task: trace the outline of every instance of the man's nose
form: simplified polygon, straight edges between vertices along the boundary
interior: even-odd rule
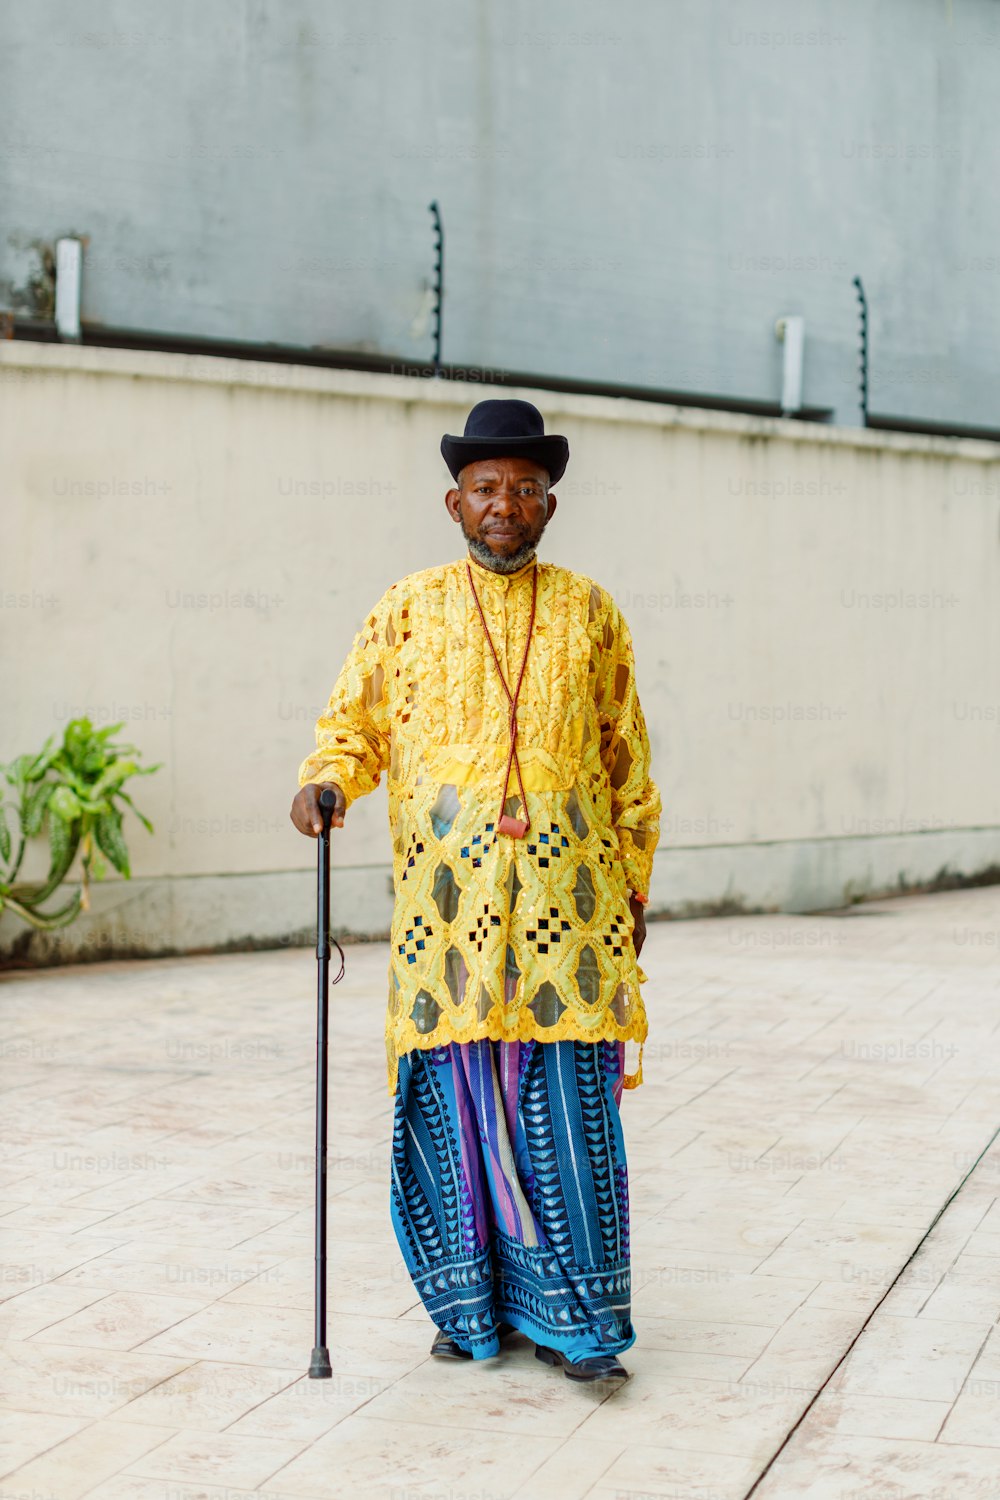
[[[501,488],[495,493],[492,508],[496,513],[509,517],[518,507],[519,501],[514,491],[506,488]]]

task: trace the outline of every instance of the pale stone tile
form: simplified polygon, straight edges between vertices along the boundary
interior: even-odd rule
[[[901,1318],[917,1318],[931,1294],[930,1289],[916,1285],[897,1284],[888,1292],[880,1308],[880,1313]]]
[[[246,1435],[234,1436],[228,1433],[180,1431],[123,1467],[137,1477],[192,1483],[215,1483],[238,1489],[254,1489],[264,1485],[275,1472],[288,1464],[305,1447],[305,1439],[284,1440]]]
[[[192,1167],[156,1171],[148,1170],[141,1173],[130,1173],[108,1182],[91,1181],[87,1191],[80,1189],[72,1201],[75,1205],[102,1211],[105,1217],[138,1206],[175,1188],[180,1189],[192,1174]]]
[[[274,1271],[274,1262],[266,1257],[246,1255],[237,1248],[228,1254],[224,1252],[214,1253],[209,1248],[171,1247],[166,1259],[162,1247],[155,1248],[155,1258],[147,1260],[132,1258],[141,1255],[148,1247],[132,1243],[120,1254],[98,1256],[64,1274],[55,1284],[60,1287],[91,1288],[97,1296],[109,1291],[170,1295],[207,1303],[256,1278],[265,1278]]]
[[[858,1327],[881,1298],[886,1286],[892,1283],[887,1281],[882,1285],[883,1278],[875,1278],[874,1283],[869,1277],[843,1282],[822,1281],[811,1292],[804,1305],[825,1308],[837,1311],[849,1311],[854,1313]]]
[[[760,1324],[779,1326],[815,1288],[816,1280],[757,1273],[751,1276],[720,1272],[690,1271],[685,1277],[678,1271],[663,1274],[663,1280],[648,1278],[639,1294],[633,1296],[633,1316]]]
[[[880,1272],[901,1264],[912,1250],[918,1236],[910,1229],[874,1224],[852,1225],[845,1221],[832,1222],[810,1219],[793,1229],[783,1243],[762,1262],[760,1269],[764,1274],[795,1276],[812,1275],[815,1280],[843,1280],[858,1272]]]
[[[158,1268],[180,1266],[190,1268],[190,1277],[179,1276],[178,1285],[182,1292],[185,1286],[221,1286],[223,1290],[229,1289],[277,1264],[281,1257],[260,1255],[247,1249],[244,1245],[214,1247],[203,1244],[187,1244],[137,1237],[123,1242],[119,1240],[112,1249],[88,1256],[81,1264],[81,1271],[99,1270],[104,1260],[119,1260],[129,1264],[140,1263],[150,1266],[150,1275],[155,1275]]]
[[[938,1436],[938,1443],[949,1445],[967,1444],[982,1447],[1000,1448],[1000,1425],[997,1420],[998,1404],[1000,1400],[1000,1380],[972,1375],[959,1395]]]
[[[633,1252],[643,1265],[685,1268],[751,1274],[768,1253],[770,1247],[755,1248],[734,1244],[732,1248],[726,1246],[724,1237],[717,1234],[715,1248],[692,1246],[684,1247],[678,1242],[682,1239],[672,1222],[660,1219],[653,1219],[634,1226],[632,1244]]]
[[[655,1379],[661,1374],[681,1379],[691,1376],[717,1381],[740,1382],[747,1367],[747,1358],[737,1355],[697,1351],[652,1349],[644,1339],[622,1356],[623,1363],[641,1379]]]
[[[184,1367],[190,1361],[100,1349],[90,1349],[44,1344],[37,1341],[21,1342],[7,1341],[0,1358],[0,1402],[18,1412],[38,1412],[99,1417],[112,1412]]]
[[[547,1437],[564,1437],[574,1431],[609,1393],[605,1386],[580,1386],[568,1381],[562,1373],[543,1366],[535,1357],[532,1345],[525,1343],[505,1350],[499,1358],[479,1361],[455,1362],[430,1358],[392,1384],[383,1394],[374,1397],[365,1407],[364,1416],[386,1422],[425,1423],[430,1425],[475,1427],[484,1432],[528,1433]]]
[[[141,1423],[180,1429],[216,1431],[227,1428],[300,1378],[298,1369],[281,1370],[203,1360],[193,1364],[130,1401],[115,1412],[116,1421]]]
[[[584,1440],[577,1437],[570,1437],[513,1493],[513,1500],[581,1500],[595,1493],[593,1487],[621,1454],[621,1446],[617,1444]]]
[[[5,1476],[0,1493],[4,1496],[44,1496],[59,1500],[78,1500],[97,1484],[118,1473],[139,1457],[158,1447],[171,1437],[170,1429],[123,1424],[111,1419],[102,1419],[95,1422]]]
[[[90,1236],[76,1235],[68,1237],[48,1232],[19,1232],[0,1228],[0,1256],[4,1270],[4,1288],[12,1294],[54,1279],[102,1254],[113,1253],[121,1246],[121,1237],[99,1241]]]
[[[983,1346],[961,1389],[939,1436],[938,1441],[948,1443],[967,1443],[994,1446],[1000,1445],[1000,1425],[997,1421],[997,1413],[1000,1408],[1000,1328],[994,1327]]]
[[[216,1360],[272,1367],[307,1369],[313,1342],[313,1323],[310,1311],[257,1307],[249,1317],[247,1308],[234,1304],[216,1303],[143,1344],[142,1351],[200,1359],[208,1350]],[[427,1328],[398,1319],[340,1316],[329,1320],[328,1339],[331,1352],[343,1374],[396,1377],[427,1357],[431,1339]]]
[[[83,1170],[61,1171],[49,1170],[27,1174],[10,1191],[10,1198],[16,1197],[19,1206],[34,1204],[66,1204],[72,1201],[73,1207],[85,1209],[99,1206],[86,1201],[87,1192],[101,1185],[108,1187],[121,1181],[122,1173],[113,1171],[99,1173]]]
[[[948,1402],[872,1395],[847,1395],[840,1391],[824,1393],[819,1405],[813,1409],[816,1419],[829,1438],[838,1435],[903,1439],[934,1442],[950,1408]]]
[[[262,1402],[230,1425],[227,1430],[231,1433],[301,1439],[311,1441],[327,1432],[345,1417],[368,1404],[372,1399],[390,1388],[395,1377],[344,1374],[336,1367],[331,1378],[314,1380],[298,1372],[298,1378],[279,1393]],[[334,1354],[331,1361],[338,1367],[341,1360]]]
[[[796,1390],[765,1392],[743,1387],[737,1382],[719,1382],[690,1376],[683,1380],[661,1376],[654,1382],[629,1381],[619,1393],[595,1410],[580,1429],[582,1437],[603,1440],[621,1440],[626,1446],[641,1445],[721,1453],[762,1462],[772,1453],[810,1400],[809,1392]]]
[[[251,1237],[273,1228],[289,1216],[286,1210],[178,1202],[159,1199],[135,1205],[102,1218],[100,1226],[103,1236],[121,1241],[161,1236],[169,1243],[210,1245],[216,1248],[232,1248],[246,1243]]]
[[[77,1313],[52,1324],[33,1336],[33,1342],[53,1342],[64,1345],[78,1345],[95,1348],[133,1349],[156,1333],[169,1328],[201,1309],[202,1303],[196,1299],[122,1292],[107,1294]]]
[[[1000,1315],[1000,1278],[991,1284],[979,1281],[969,1282],[954,1280],[949,1275],[928,1298],[921,1310],[921,1317],[956,1322],[972,1322],[980,1325],[995,1322]]]
[[[275,1174],[270,1182],[263,1176],[256,1179],[250,1176],[206,1176],[188,1180],[182,1185],[161,1195],[168,1201],[248,1206],[249,1207],[286,1209],[291,1212],[301,1208],[303,1200],[309,1198],[311,1184],[305,1180],[282,1180],[284,1174]]]
[[[279,1224],[250,1235],[240,1240],[239,1248],[247,1253],[283,1259],[308,1255],[313,1245],[314,1227],[314,1210],[310,1209],[283,1219]],[[382,1228],[378,1243],[385,1243],[385,1212],[383,1206]],[[354,1225],[352,1221],[351,1234],[354,1239]],[[335,1206],[338,1200],[334,1198],[333,1202]],[[336,1215],[336,1206],[332,1212]]]
[[[311,1347],[311,1320],[306,1310],[298,1311],[281,1308],[259,1308],[251,1318],[246,1308],[216,1301],[148,1339],[141,1347],[148,1352],[183,1355],[196,1359],[203,1357],[206,1351],[218,1360],[292,1369],[303,1357],[308,1364],[308,1351]]]
[[[857,1328],[857,1315],[805,1305],[796,1310],[782,1326],[760,1356],[745,1369],[740,1381],[744,1386],[764,1390],[781,1390],[790,1386],[817,1390],[831,1373],[838,1360],[849,1346]]]
[[[975,1229],[969,1238],[966,1245],[966,1249],[969,1254],[991,1257],[1000,1259],[1000,1230],[992,1231]]]
[[[629,1446],[600,1477],[592,1490],[586,1491],[587,1500],[638,1500],[638,1496],[662,1496],[664,1500],[742,1500],[757,1474],[758,1468],[756,1461],[744,1457],[714,1452],[637,1445]],[[539,1489],[538,1500],[552,1500],[561,1493],[551,1490],[548,1496]]]
[[[948,1283],[986,1287],[1000,1287],[1000,1256],[991,1256],[972,1253],[962,1253],[947,1274]]]
[[[125,1472],[103,1482],[87,1492],[86,1500],[247,1500],[250,1495],[258,1495],[260,1500],[298,1500],[298,1496],[278,1491],[269,1483],[257,1491],[235,1489],[232,1485],[224,1483],[208,1483],[202,1480],[151,1479]],[[9,1500],[31,1500],[30,1496],[11,1495]],[[0,1481],[0,1500],[8,1499]]]
[[[791,1500],[802,1495],[812,1500],[907,1500],[995,1500],[997,1493],[997,1450],[970,1446],[961,1447],[884,1438],[842,1437],[827,1447],[825,1434],[818,1433],[807,1442],[803,1440],[785,1449],[755,1494],[755,1500]]]
[[[5,1415],[4,1426],[0,1433],[0,1475],[14,1470],[59,1444],[89,1423],[86,1416],[57,1416],[34,1412],[9,1413]]]
[[[901,1318],[886,1314],[873,1320],[837,1378],[838,1389],[845,1394],[891,1396],[915,1399],[952,1401],[970,1370],[987,1332],[987,1327],[969,1323],[952,1323],[920,1318]]]
[[[638,1347],[643,1350],[659,1350],[735,1356],[742,1359],[744,1364],[762,1353],[776,1331],[775,1327],[736,1323],[730,1324],[672,1318],[660,1318],[645,1316],[637,1327]]]
[[[24,1236],[40,1230],[66,1237],[98,1224],[108,1216],[101,1210],[80,1208],[70,1205],[42,1202],[19,1205],[3,1216],[3,1230]]]
[[[524,1434],[512,1443],[509,1432],[486,1432],[477,1427],[447,1427],[379,1420],[360,1413],[349,1416],[266,1482],[267,1493],[292,1494],[300,1500],[350,1500],[354,1495],[384,1500],[391,1491],[459,1496],[470,1488],[491,1500],[508,1500],[559,1447],[561,1439]]]
[[[973,1371],[977,1376],[1000,1379],[1000,1327],[994,1327],[990,1332],[985,1341],[977,1358]]]
[[[777,1247],[797,1224],[786,1215],[751,1213],[730,1213],[706,1210],[689,1217],[665,1213],[646,1223],[646,1228],[655,1228],[657,1240],[669,1244],[679,1252],[697,1250],[718,1253],[721,1246],[725,1246],[728,1252],[744,1254],[754,1265],[759,1264],[765,1253]]]
[[[62,1285],[58,1283],[44,1283],[7,1300],[0,1307],[0,1337],[6,1339],[23,1340],[81,1310],[104,1295],[99,1289]]]
[[[394,1244],[384,1247],[383,1254],[373,1260],[371,1246],[340,1243],[332,1247],[328,1263],[329,1304],[332,1314],[371,1312],[373,1316],[396,1317],[403,1315],[413,1303],[415,1294],[412,1282]],[[227,1304],[287,1307],[310,1309],[313,1304],[314,1261],[312,1255],[287,1258],[257,1277],[224,1294],[223,1301]]]

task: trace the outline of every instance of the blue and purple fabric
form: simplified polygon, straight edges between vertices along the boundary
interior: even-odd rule
[[[413,1051],[401,1057],[394,1105],[391,1210],[393,1224],[408,1271],[432,1321],[478,1360],[499,1354],[498,1322],[508,1322],[536,1343],[559,1349],[573,1361],[597,1354],[619,1354],[636,1341],[631,1321],[627,1167],[619,1109],[624,1071],[624,1042],[507,1042],[486,1040]]]

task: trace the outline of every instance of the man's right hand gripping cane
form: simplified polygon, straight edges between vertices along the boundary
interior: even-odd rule
[[[336,804],[331,821],[331,827],[342,827],[346,810],[346,801],[343,791],[336,783],[327,782],[319,784],[308,784],[301,788],[293,800],[290,813],[291,820],[299,832],[314,839],[322,832],[322,818],[319,806],[319,794],[325,788],[330,788],[336,794]]]

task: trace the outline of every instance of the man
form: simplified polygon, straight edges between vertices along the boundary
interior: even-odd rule
[[[406,1266],[438,1331],[430,1352],[446,1358],[491,1358],[512,1330],[535,1341],[537,1357],[576,1380],[622,1379],[627,1373],[616,1356],[631,1345],[627,1170],[619,1107],[622,1090],[642,1081],[624,1073],[625,1041],[647,1036],[638,962],[660,807],[636,685],[630,631],[612,598],[592,580],[535,557],[570,452],[565,437],[546,435],[538,409],[523,400],[486,400],[472,410],[462,437],[444,436],[441,451],[456,483],[444,499],[467,544],[468,557],[411,574],[387,589],[359,632],[316,729],[317,750],[302,763],[291,817],[300,833],[319,833],[318,791],[328,785],[337,793],[333,824],[387,772],[395,889],[386,1034],[389,1091],[394,1095],[391,1213]]]

